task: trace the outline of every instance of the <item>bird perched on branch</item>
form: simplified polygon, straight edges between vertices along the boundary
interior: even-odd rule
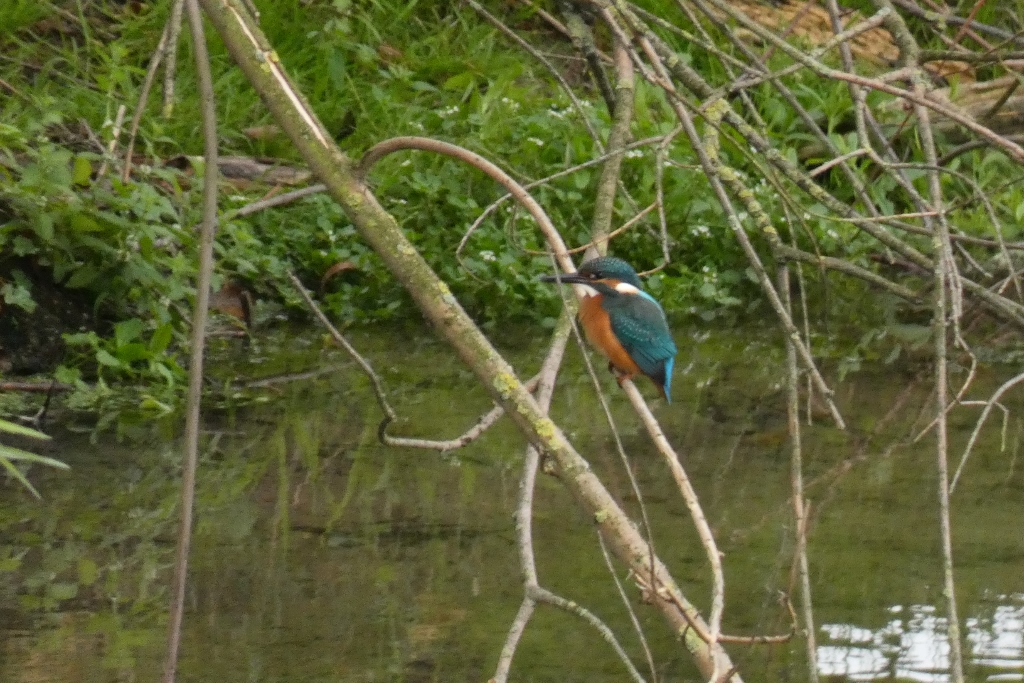
[[[589,342],[609,359],[609,367],[617,376],[619,383],[638,374],[643,374],[651,378],[667,401],[671,402],[671,376],[677,349],[668,327],[665,314],[659,303],[642,289],[642,285],[636,272],[630,264],[616,257],[600,257],[583,263],[576,273],[541,277],[542,281],[567,283],[582,286],[584,294],[580,301],[579,318]]]

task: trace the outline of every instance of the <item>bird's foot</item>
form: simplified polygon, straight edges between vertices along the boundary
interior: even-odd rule
[[[632,380],[634,376],[634,373],[624,372],[609,362],[608,367],[610,372],[614,375],[619,386],[621,387],[623,382],[627,380]]]

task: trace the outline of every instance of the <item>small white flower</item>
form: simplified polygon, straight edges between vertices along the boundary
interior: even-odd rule
[[[624,155],[627,158],[642,158],[644,155],[644,151],[641,149],[634,149],[626,152]]]
[[[439,110],[437,113],[440,117],[445,118],[451,115],[458,113],[460,109],[458,105],[450,105],[452,106]]]
[[[496,261],[496,256],[494,252],[490,250],[484,250],[480,252],[480,257],[485,261],[493,262]]]

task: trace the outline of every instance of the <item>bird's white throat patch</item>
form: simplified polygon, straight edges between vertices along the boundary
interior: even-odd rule
[[[615,285],[615,290],[620,293],[625,294],[629,294],[634,295],[640,293],[640,290],[636,287],[628,283],[624,282],[620,282]]]

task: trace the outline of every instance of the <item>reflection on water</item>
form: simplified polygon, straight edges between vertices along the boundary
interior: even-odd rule
[[[258,389],[264,402],[206,415],[180,679],[192,683],[388,682],[487,681],[522,597],[513,523],[523,442],[509,421],[500,421],[479,441],[449,456],[381,446],[377,439],[378,411],[364,376],[334,348],[322,348],[314,336],[255,342],[242,377],[273,363],[275,374],[331,366],[336,372]],[[0,494],[0,683],[156,681],[164,653],[167,594],[175,531],[180,451],[170,431],[144,430],[137,442],[65,440],[59,455],[73,466],[69,473],[32,471],[42,502],[10,486]],[[845,680],[945,681],[947,655],[942,606],[933,446],[905,438],[921,429],[917,410],[929,400],[929,386],[888,366],[864,370],[836,385],[850,434],[819,423],[804,433],[807,492],[813,514],[809,561],[819,637],[819,667],[830,683]],[[676,373],[674,404],[654,404],[667,436],[679,448],[725,556],[727,598],[723,626],[730,635],[770,635],[790,631],[789,615],[777,598],[791,586],[792,538],[788,449],[778,344],[768,335],[744,337],[678,332],[689,357]],[[1024,400],[1007,394],[1008,425],[984,432],[952,501],[959,606],[964,619],[968,681],[1024,680],[1024,526],[1019,522],[1024,468],[1014,465],[1024,437]],[[381,372],[401,417],[391,431],[404,436],[452,438],[474,423],[492,403],[444,345],[427,339],[367,332],[353,339]],[[553,476],[538,481],[534,529],[539,573],[544,586],[592,609],[616,631],[636,663],[646,659],[600,553],[592,524]],[[709,603],[710,579],[684,504],[610,376],[603,379],[645,503],[657,550],[698,605]],[[542,683],[622,681],[624,668],[599,637],[567,615],[541,608],[525,634],[513,667],[513,679]],[[560,381],[552,413],[635,520],[642,516],[577,352],[572,351]],[[729,646],[747,681],[804,681],[807,675],[803,642],[767,647]],[[698,680],[673,634],[631,586],[629,593],[663,683]],[[545,340],[520,342],[511,359],[526,375],[535,369]],[[965,442],[977,413],[953,412],[949,433],[954,450]],[[982,372],[975,383],[978,397],[1003,380]]]
[[[932,605],[891,606],[892,619],[880,628],[872,629],[846,624],[831,623],[822,625],[823,643],[817,648],[820,674],[843,676],[855,681],[868,681],[892,678],[933,683],[948,682],[949,647],[946,635],[947,621],[936,615]],[[970,617],[965,620],[967,648],[964,653],[967,665],[984,669],[988,681],[1024,681],[1024,594],[1001,595],[990,615]]]

